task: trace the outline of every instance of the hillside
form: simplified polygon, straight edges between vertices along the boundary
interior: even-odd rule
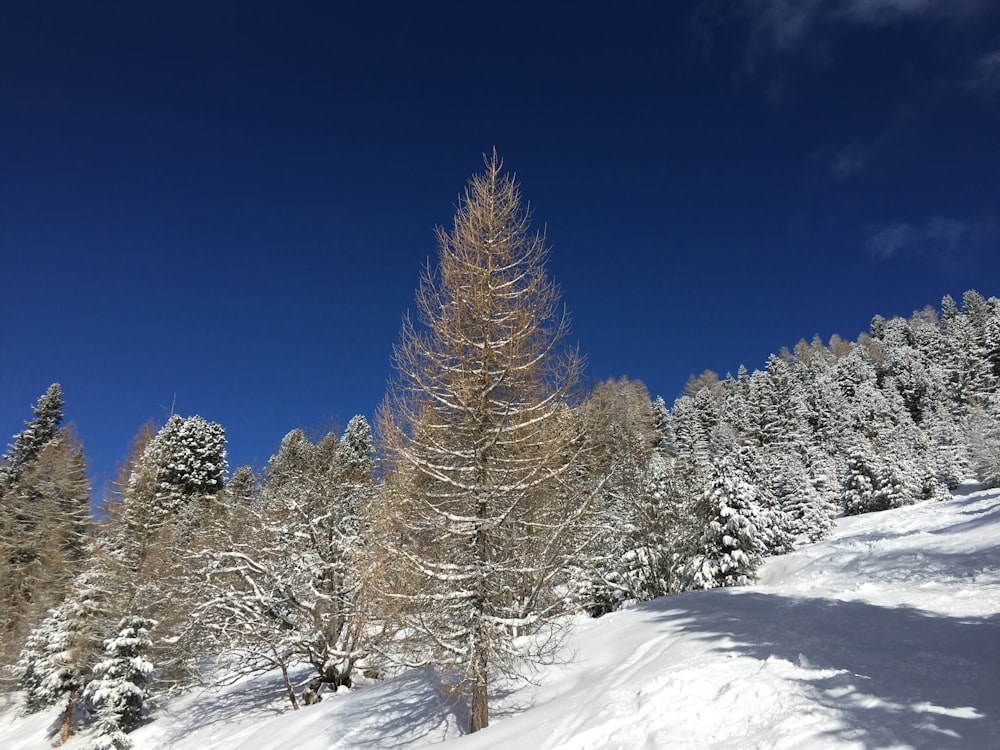
[[[639,605],[593,620],[580,618],[567,645],[567,662],[535,673],[531,684],[497,686],[492,727],[465,737],[458,728],[467,724],[462,704],[451,702],[430,669],[329,696],[321,705],[290,712],[278,679],[259,678],[222,690],[187,696],[162,707],[155,721],[133,733],[137,748],[192,750],[416,747],[443,742],[445,748],[730,748],[794,748],[849,747],[980,748],[1000,746],[1000,491],[979,491],[967,484],[950,500],[841,519],[830,538],[766,563],[758,586],[688,593]],[[22,718],[8,705],[0,709],[0,747],[16,750],[48,747],[47,732],[58,712]],[[88,746],[86,733],[67,743],[69,750]]]

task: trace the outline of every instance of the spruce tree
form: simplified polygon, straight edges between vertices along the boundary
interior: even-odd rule
[[[882,471],[871,449],[858,445],[848,456],[846,474],[842,494],[842,500],[845,514],[853,515],[886,509],[880,505],[880,490],[882,479]]]
[[[706,501],[714,516],[703,533],[701,542],[702,554],[692,573],[692,588],[746,585],[756,580],[757,570],[770,550],[786,548],[790,541],[785,530],[787,521],[780,512],[774,512],[762,504],[758,489],[743,476],[738,465],[723,456],[713,471],[713,478],[706,492]]]
[[[0,459],[0,497],[19,479],[22,473],[54,436],[63,416],[62,408],[64,404],[60,385],[54,382],[33,408],[34,420],[25,423],[25,429],[14,437],[13,443],[8,446],[8,450]]]
[[[219,514],[226,467],[225,434],[222,427],[197,416],[184,418],[174,414],[154,436],[137,439],[122,479],[121,501],[108,507],[109,516],[99,542],[104,587],[125,610],[158,621],[157,635],[150,653],[157,666],[157,681],[181,685],[196,678],[190,671],[189,652],[199,647],[199,624],[188,617],[194,605],[197,578],[191,548]],[[118,617],[105,625],[113,627]]]
[[[149,636],[156,623],[148,618],[128,615],[119,622],[116,634],[104,642],[104,659],[93,666],[93,677],[86,687],[85,696],[96,708],[96,739],[93,745],[94,750],[127,750],[134,745],[126,735],[140,725],[148,708],[150,678],[154,666],[145,656],[152,643]]]
[[[64,706],[60,735],[63,742],[67,740],[75,727],[74,717],[79,692],[85,685],[89,675],[87,646],[80,621],[66,611],[66,606],[50,610],[48,615],[29,637],[15,669],[20,685],[24,692],[24,709],[28,714],[62,702]]]

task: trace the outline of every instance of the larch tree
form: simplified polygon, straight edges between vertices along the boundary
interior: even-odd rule
[[[288,698],[295,709],[300,705],[287,670],[296,663],[308,662],[314,670],[302,697],[306,704],[318,701],[325,687],[351,686],[353,669],[366,655],[366,624],[359,597],[367,565],[361,519],[375,489],[372,437],[366,418],[355,416],[340,439],[332,431],[314,445],[299,428],[290,432],[269,462],[265,479],[254,502],[253,476],[238,470],[228,488],[230,517],[201,550],[202,600],[194,612],[202,625],[202,637],[215,648],[226,680],[275,668],[281,669]]]
[[[94,600],[115,600],[117,611],[113,619],[102,623],[104,640],[122,615],[139,615],[159,622],[150,657],[157,665],[156,681],[159,685],[184,683],[192,679],[186,654],[188,647],[199,642],[198,623],[188,616],[193,604],[194,588],[201,580],[187,564],[191,546],[216,512],[226,470],[225,429],[196,415],[187,419],[174,414],[152,438],[144,427],[133,446],[133,451],[122,473],[121,501],[108,507],[109,516],[97,540],[95,562],[89,578],[101,582],[100,590],[93,593]]]
[[[582,603],[591,614],[597,615],[614,610],[626,599],[645,600],[657,595],[658,587],[649,585],[650,547],[661,525],[658,509],[653,501],[650,483],[652,454],[659,440],[652,403],[645,384],[622,377],[597,384],[581,408],[590,449],[590,468],[595,478],[603,479],[603,489],[595,498],[593,511],[602,531],[588,556]]]
[[[565,582],[575,545],[581,544],[577,523],[589,505],[575,471],[583,449],[580,422],[569,407],[582,363],[576,351],[562,346],[569,321],[559,302],[559,290],[546,274],[547,249],[544,236],[530,232],[529,215],[518,186],[494,151],[483,173],[471,178],[457,210],[451,232],[438,228],[438,265],[425,271],[416,295],[418,323],[406,316],[393,360],[397,373],[378,417],[385,463],[382,498],[373,506],[375,537],[381,548],[384,601],[392,605],[401,633],[411,634],[403,660],[408,665],[434,664],[453,671],[471,702],[471,732],[488,725],[488,681],[494,674],[520,674],[519,665],[551,656],[552,638],[520,639],[524,634],[554,632],[555,615],[565,609]]]
[[[65,595],[68,583],[78,571],[76,567],[86,554],[90,493],[82,447],[71,429],[61,428],[63,400],[60,385],[52,384],[33,408],[34,416],[14,438],[0,462],[0,663],[9,664],[15,659],[29,631],[40,623],[50,608],[57,606]]]
[[[18,480],[8,489],[3,501],[6,518],[0,524],[0,548],[5,550],[3,563],[0,568],[0,656],[6,661],[20,648],[29,630],[40,623],[48,610],[59,605],[68,592],[69,584],[79,572],[88,552],[88,534],[91,487],[86,475],[86,466],[82,448],[70,430],[60,428],[19,475]]]

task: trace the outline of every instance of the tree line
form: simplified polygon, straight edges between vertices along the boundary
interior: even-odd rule
[[[51,385],[0,462],[0,686],[18,694],[25,712],[60,705],[63,739],[81,724],[91,725],[96,748],[127,748],[130,731],[147,719],[157,696],[274,670],[295,710],[341,687],[429,664],[468,701],[471,732],[489,725],[489,686],[498,675],[519,676],[526,666],[557,658],[569,613],[600,615],[628,603],[695,589],[751,583],[764,558],[827,535],[835,517],[942,498],[965,477],[1000,486],[1000,301],[973,292],[904,318],[876,318],[857,340],[804,341],[769,358],[764,369],[724,376],[703,372],[669,408],[638,380],[613,380],[582,388],[583,357],[566,343],[570,321],[548,272],[546,237],[533,231],[518,184],[494,152],[467,185],[450,229],[438,229],[438,259],[419,279],[415,319],[406,318],[393,355],[396,374],[372,428],[363,415],[319,437],[293,429],[264,468],[240,467],[228,473],[223,427],[198,417],[172,416],[159,430],[148,424],[137,435],[99,518],[92,515],[82,445],[63,421],[61,387]]]

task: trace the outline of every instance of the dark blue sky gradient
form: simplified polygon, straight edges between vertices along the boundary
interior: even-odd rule
[[[436,253],[432,227],[450,222],[458,195],[494,144],[519,177],[539,228],[548,226],[552,274],[561,285],[592,380],[628,374],[672,402],[691,373],[761,368],[768,354],[814,334],[855,338],[876,314],[901,315],[974,287],[987,297],[1000,292],[1000,7],[976,0],[845,0],[595,3],[261,3],[6,3],[0,20],[0,440],[9,441],[51,381],[60,381],[98,483],[111,474],[142,422],[198,413],[227,428],[231,465],[266,460],[287,430],[372,414],[383,395],[402,313],[411,307],[421,265]]]

